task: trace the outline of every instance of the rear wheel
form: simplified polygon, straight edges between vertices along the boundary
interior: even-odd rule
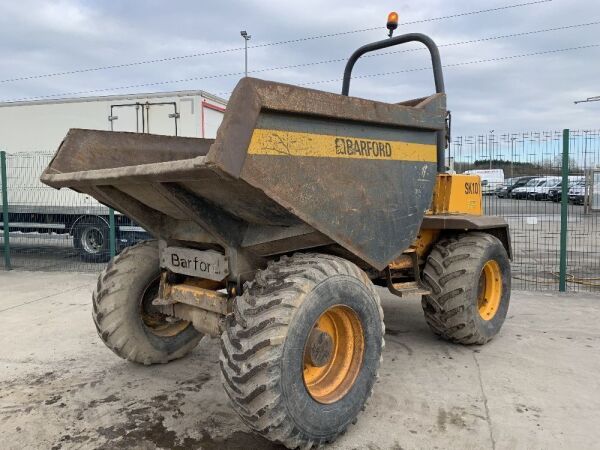
[[[285,257],[257,275],[255,281],[247,285],[244,294],[236,299],[235,312],[222,336],[221,366],[225,389],[241,418],[253,429],[267,438],[291,448],[307,448],[335,440],[355,419],[371,394],[380,363],[384,332],[383,317],[378,295],[367,275],[350,262],[328,255],[297,254],[290,258]]]
[[[126,249],[112,260],[100,275],[96,289],[93,295],[93,318],[99,335],[105,344],[117,355],[130,361],[144,364],[165,363],[183,356],[193,349],[202,337],[188,321],[175,320],[161,313],[152,303],[158,294],[160,270],[158,256],[158,247],[156,241],[145,241]]]
[[[108,223],[99,217],[82,217],[75,225],[73,231],[73,242],[74,246],[78,251],[81,259],[90,262],[107,262],[110,258],[109,244],[110,240],[109,233],[110,232]]]
[[[433,332],[443,338],[453,342],[464,344],[484,344],[493,338],[502,327],[509,307],[511,283],[510,263],[505,249],[498,239],[488,234],[477,232],[470,232],[441,240],[432,250],[428,258],[423,274],[423,280],[432,293],[423,297],[422,304],[426,320]]]

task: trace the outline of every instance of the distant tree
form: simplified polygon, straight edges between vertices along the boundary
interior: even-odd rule
[[[536,175],[542,176],[549,175],[560,175],[562,168],[562,155],[557,155],[551,158],[547,158],[538,162],[526,162],[516,161],[512,162],[508,160],[497,159],[493,159],[491,165],[493,169],[502,169],[506,178],[519,176]],[[476,160],[472,162],[466,161],[455,160],[454,165],[456,172],[461,173],[467,170],[490,170],[490,160]],[[570,158],[569,163],[569,174],[578,174],[582,172],[582,169],[578,162],[575,158]]]

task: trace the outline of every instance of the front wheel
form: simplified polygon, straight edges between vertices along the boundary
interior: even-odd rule
[[[383,315],[378,296],[368,276],[352,263],[334,256],[309,254],[297,254],[290,258],[285,257],[258,274],[235,303],[235,313],[222,336],[222,352],[220,360],[225,389],[239,415],[250,427],[267,438],[291,448],[309,448],[334,440],[354,421],[372,392],[380,363],[384,332]]]
[[[183,356],[193,349],[203,336],[194,329],[191,323],[183,320],[175,320],[161,313],[152,303],[158,294],[160,271],[159,267],[158,246],[156,241],[145,241],[127,248],[110,262],[99,277],[96,289],[93,294],[93,319],[99,335],[105,344],[117,355],[130,361],[147,365],[157,363],[165,363]]]
[[[446,238],[435,245],[430,254],[423,272],[423,282],[432,293],[423,297],[422,305],[427,323],[434,333],[449,341],[462,344],[484,344],[493,338],[500,330],[504,322],[510,302],[511,278],[510,262],[503,245],[496,237],[480,232],[471,232]]]

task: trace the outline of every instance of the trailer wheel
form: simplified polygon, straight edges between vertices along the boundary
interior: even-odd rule
[[[195,330],[190,322],[180,320],[172,321],[153,307],[152,303],[158,292],[160,271],[159,267],[158,246],[156,241],[144,241],[134,246],[126,248],[122,253],[114,258],[101,273],[93,297],[93,319],[99,335],[104,343],[117,355],[130,361],[147,365],[157,363],[165,363],[184,356],[196,346],[202,335]]]
[[[81,259],[88,262],[107,262],[110,258],[110,253],[109,249],[110,239],[109,235],[110,231],[108,223],[100,217],[87,216],[78,220],[74,226],[72,231],[74,247],[78,252]]]
[[[354,421],[372,392],[380,363],[384,334],[383,315],[378,295],[366,274],[353,264],[340,258],[326,255],[297,254],[290,258],[284,257],[258,274],[253,282],[246,285],[245,293],[235,300],[234,313],[221,337],[222,347],[220,362],[225,389],[236,410],[247,425],[267,438],[291,448],[308,448],[335,440]]]
[[[449,341],[462,344],[484,344],[493,338],[502,327],[509,307],[511,284],[511,274],[510,263],[505,249],[500,240],[488,234],[479,232],[471,232],[443,239],[432,249],[423,272],[423,280],[432,293],[423,297],[422,304],[427,323],[435,334]]]

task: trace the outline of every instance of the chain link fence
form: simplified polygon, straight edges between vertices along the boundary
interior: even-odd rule
[[[569,132],[565,149],[564,132],[519,133],[498,135],[491,132],[485,135],[455,137],[448,150],[448,166],[457,173],[469,172],[479,174],[482,181],[485,214],[503,216],[510,224],[513,252],[513,285],[516,289],[535,290],[558,290],[561,283],[561,258],[566,265],[562,272],[564,288],[571,291],[600,291],[600,130],[583,130]],[[58,191],[41,184],[39,177],[52,158],[52,153],[4,154],[6,175],[1,186],[3,203],[0,269],[12,268],[24,270],[67,271],[100,271],[109,257],[124,247],[149,236],[143,230],[120,213],[114,213],[88,196],[67,190]],[[562,192],[569,196],[562,205]],[[568,154],[568,169],[562,162]],[[561,231],[566,243],[561,247]]]

